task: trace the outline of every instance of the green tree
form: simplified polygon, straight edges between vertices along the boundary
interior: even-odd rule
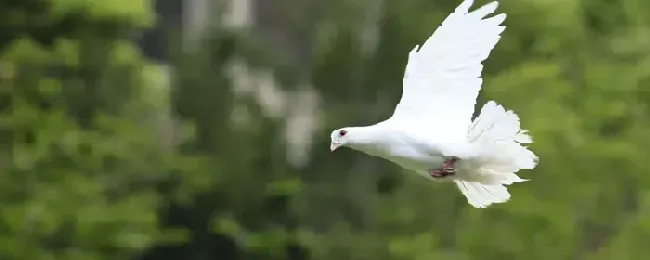
[[[328,152],[329,131],[345,125],[371,124],[389,116],[401,94],[402,75],[409,50],[422,43],[459,2],[450,0],[358,1],[275,1],[273,25],[285,28],[285,36],[310,53],[301,59],[275,49],[262,29],[236,30],[217,25],[208,32],[195,50],[185,51],[175,45],[171,89],[160,88],[161,73],[142,58],[129,39],[153,20],[147,1],[111,1],[103,4],[85,1],[0,1],[3,30],[0,34],[0,136],[4,142],[0,147],[0,259],[485,259],[641,259],[650,252],[644,243],[648,235],[648,196],[650,164],[644,160],[650,138],[647,86],[650,76],[649,4],[634,0],[502,1],[499,10],[508,13],[507,30],[486,64],[480,104],[493,99],[520,114],[523,128],[530,129],[536,141],[532,146],[541,159],[539,168],[521,174],[533,181],[511,187],[512,201],[481,210],[470,208],[454,186],[429,182],[385,161],[348,150]],[[305,166],[287,164],[286,118],[270,117],[252,96],[233,92],[232,62],[245,63],[251,71],[270,70],[285,91],[293,91],[308,82],[321,97],[322,111],[316,134]],[[171,119],[181,130],[168,129]]]
[[[157,74],[141,59],[137,49],[128,39],[131,31],[150,24],[152,16],[143,1],[114,1],[101,5],[86,1],[1,1],[3,31],[0,44],[2,71],[2,111],[0,115],[3,139],[9,144],[3,146],[3,159],[0,220],[0,259],[123,259],[138,255],[167,235],[158,228],[157,212],[162,200],[156,189],[160,183],[170,178],[173,170],[182,166],[184,161],[158,139],[154,122],[145,121],[153,112],[161,109],[162,104],[149,102],[150,88]]]

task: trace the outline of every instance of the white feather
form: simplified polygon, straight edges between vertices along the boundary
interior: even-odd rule
[[[400,122],[408,122],[417,124],[430,135],[444,137],[448,142],[466,140],[465,132],[470,123],[476,101],[482,82],[481,76],[482,66],[481,62],[486,59],[498,40],[505,27],[500,25],[506,18],[506,14],[501,14],[484,19],[488,15],[494,12],[498,5],[498,2],[491,2],[472,12],[467,12],[474,1],[466,0],[457,7],[455,12],[449,15],[418,51],[419,45],[410,52],[403,82],[403,93],[392,117],[387,121]]]
[[[469,204],[478,208],[486,207],[494,203],[504,203],[511,197],[506,186],[517,182],[525,182],[515,173],[521,169],[533,169],[538,162],[538,157],[523,144],[531,143],[532,139],[525,131],[520,129],[519,117],[512,111],[507,111],[501,106],[491,101],[484,105],[479,116],[475,119],[467,133],[468,141],[481,147],[482,151],[480,156],[463,161],[459,167],[463,169],[455,176],[454,180],[461,191],[467,198]]]
[[[480,208],[496,203],[503,203],[511,197],[504,185],[525,181],[514,173],[521,169],[531,169],[535,167],[537,156],[519,144],[532,142],[530,136],[520,129],[518,116],[491,101],[483,106],[480,116],[472,123],[471,119],[478,94],[482,84],[481,75],[484,61],[498,42],[505,27],[501,25],[506,17],[505,13],[486,18],[498,8],[498,2],[491,2],[472,12],[468,11],[474,1],[466,0],[459,5],[454,12],[448,16],[421,48],[417,46],[410,52],[403,82],[403,95],[393,115],[387,122],[393,124],[406,123],[410,124],[411,131],[430,136],[435,140],[453,144],[464,143],[475,144],[480,153],[473,157],[462,162],[464,168],[453,178],[458,187],[471,205]]]
[[[472,206],[476,208],[484,208],[494,203],[502,203],[507,201],[510,197],[506,187],[500,184],[494,184],[490,185],[477,182],[456,181],[457,186],[461,192],[467,199],[468,203]]]
[[[333,131],[331,135],[333,149],[343,144],[370,155],[385,158],[432,180],[455,183],[471,206],[483,208],[495,203],[505,203],[510,197],[506,185],[526,181],[515,174],[521,169],[533,169],[537,163],[537,157],[524,144],[532,143],[532,139],[525,131],[520,129],[519,118],[516,114],[491,101],[484,105],[479,116],[472,123],[471,118],[481,85],[482,62],[487,58],[505,28],[501,24],[505,19],[505,13],[486,18],[498,7],[498,2],[491,2],[469,13],[473,0],[463,1],[423,45],[410,52],[403,82],[403,95],[391,118],[375,125],[366,127],[351,127]],[[431,170],[439,168],[447,156],[458,157],[455,174],[447,178],[435,179],[430,176]],[[341,134],[344,129],[348,134]]]

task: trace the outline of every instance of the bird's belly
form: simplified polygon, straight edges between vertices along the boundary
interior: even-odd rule
[[[431,155],[417,149],[412,146],[393,146],[385,148],[383,147],[373,149],[370,147],[363,147],[366,149],[359,149],[369,155],[383,158],[401,166],[402,167],[409,170],[419,171],[435,169],[440,167],[444,160],[442,156]]]
[[[406,169],[417,171],[425,170],[429,170],[437,168],[443,163],[444,159],[443,157],[435,156],[416,156],[418,157],[410,156],[396,156],[389,159],[391,161],[397,164]]]

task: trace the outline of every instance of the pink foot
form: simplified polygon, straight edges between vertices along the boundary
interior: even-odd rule
[[[455,163],[458,159],[459,158],[451,157],[453,158],[448,158],[442,163],[440,168],[438,169],[433,169],[430,173],[431,177],[436,178],[444,178],[455,174],[456,169],[455,168]]]

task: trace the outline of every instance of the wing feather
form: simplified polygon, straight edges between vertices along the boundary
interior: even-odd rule
[[[429,134],[439,136],[449,141],[466,139],[467,130],[470,125],[475,103],[482,84],[481,73],[483,67],[481,63],[486,59],[500,38],[500,35],[506,27],[501,25],[506,17],[505,13],[485,18],[495,11],[498,5],[496,1],[487,4],[472,12],[468,12],[474,0],[464,0],[443,22],[425,42],[422,47],[416,46],[409,54],[408,60],[403,81],[403,95],[390,120],[394,121],[406,121],[412,124],[416,124]]]

